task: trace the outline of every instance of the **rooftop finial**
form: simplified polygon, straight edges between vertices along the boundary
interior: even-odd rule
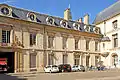
[[[68,7],[70,10],[70,3]]]

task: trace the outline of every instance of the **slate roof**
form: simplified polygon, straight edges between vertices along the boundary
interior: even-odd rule
[[[106,42],[109,41],[107,42],[111,41],[109,37],[107,36],[103,37],[101,40],[102,42]]]
[[[17,19],[29,21],[28,20],[27,14],[32,12],[33,13],[35,14],[37,18],[36,23],[43,24],[44,24],[48,25],[46,21],[47,16],[48,17],[52,17],[54,20],[55,21],[53,26],[57,27],[61,27],[60,22],[62,20],[66,21],[67,22],[68,22],[67,28],[70,29],[76,29],[73,27],[73,23],[76,23],[80,25],[79,29],[78,30],[82,32],[86,31],[85,30],[84,28],[85,24],[81,23],[80,23],[76,21],[68,20],[70,21],[65,20],[62,18],[48,15],[35,12],[23,9],[18,8],[11,6],[10,6],[6,4],[0,4],[0,6],[4,6],[3,5],[10,7],[12,10],[12,16],[7,16],[10,17]],[[93,31],[94,33],[93,28],[95,26],[89,25],[90,27],[90,31],[88,31],[93,33]],[[98,32],[97,34],[99,34]]]
[[[106,20],[118,14],[120,14],[120,0],[117,1],[117,2],[105,9],[99,13],[97,15],[93,23],[96,24],[104,21],[105,20]]]

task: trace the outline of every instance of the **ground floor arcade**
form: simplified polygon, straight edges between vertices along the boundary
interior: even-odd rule
[[[97,66],[99,61],[101,60],[99,59],[101,59],[99,54],[95,53],[82,52],[76,51],[78,52],[74,51],[66,51],[68,52],[61,51],[57,51],[53,50],[55,51],[45,50],[47,51],[41,50],[36,50],[28,49],[24,50],[20,49],[22,50],[17,50],[13,52],[9,49],[8,51],[7,49],[5,50],[0,52],[0,57],[4,57],[8,58],[8,64],[11,68],[11,71],[9,71],[13,73],[22,72],[27,72],[36,71],[40,72],[43,71],[43,67],[47,65],[51,65],[53,64],[57,65],[62,64],[67,64],[65,63],[72,65],[70,66],[75,65],[83,65],[88,67],[89,66],[94,65],[92,66]],[[7,51],[9,52],[6,52]]]

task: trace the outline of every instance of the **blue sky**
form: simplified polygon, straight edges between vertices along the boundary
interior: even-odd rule
[[[118,0],[0,0],[0,3],[6,2],[7,4],[20,8],[22,8],[30,10],[41,13],[50,14],[48,15],[63,17],[63,14],[64,10],[68,7],[69,3],[71,8],[72,18],[73,20],[77,20],[78,18],[83,17],[87,12],[90,16],[90,23],[92,23],[95,18],[96,15],[105,8],[106,8],[117,1]]]

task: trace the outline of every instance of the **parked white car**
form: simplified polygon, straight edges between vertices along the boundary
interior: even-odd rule
[[[48,73],[55,72],[59,72],[59,70],[58,66],[54,65],[49,65],[45,67],[44,66],[44,71]]]
[[[82,65],[75,65],[72,67],[72,71],[81,71],[85,72],[85,67]]]

